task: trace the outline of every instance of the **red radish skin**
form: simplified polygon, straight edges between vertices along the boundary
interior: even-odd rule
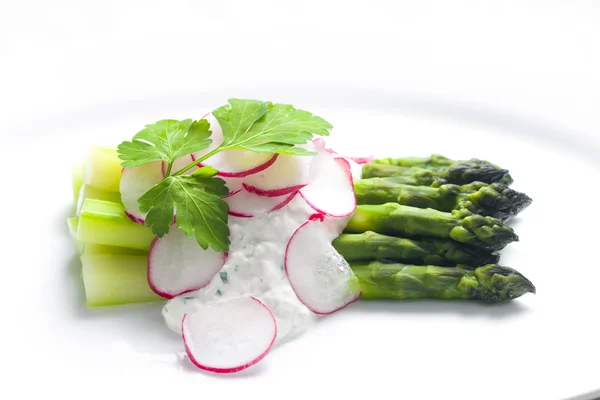
[[[278,154],[274,154],[269,160],[262,164],[250,169],[243,171],[233,172],[219,171],[216,176],[235,178],[241,178],[249,176],[260,172],[271,166],[278,158]],[[200,168],[204,166],[204,164],[200,163],[196,165]],[[192,155],[194,162],[196,158]]]
[[[279,210],[283,208],[291,202],[295,197],[298,193],[299,192],[296,192],[292,193],[281,203],[275,206],[271,211],[274,211]]]
[[[183,316],[181,327],[182,337],[187,355],[192,363],[198,368],[205,371],[221,374],[235,373],[246,369],[256,364],[265,358],[270,352],[274,346],[277,335],[277,323],[272,313],[266,305],[253,296],[248,296],[254,301],[264,308],[269,314],[274,327],[271,340],[265,350],[260,353],[257,357],[246,363],[228,368],[222,368],[205,365],[201,362],[198,359],[193,353],[192,346],[186,337],[186,331],[185,327],[188,319],[188,313]]]
[[[333,155],[338,157],[335,158],[340,158],[353,161],[354,162],[361,165],[374,161],[374,156],[359,157],[347,156],[342,155],[334,150],[330,148],[325,149]]]
[[[209,284],[225,263],[229,253],[216,253],[211,249],[203,250],[196,242],[195,238],[189,238],[174,225],[168,234],[162,238],[155,238],[151,244],[148,256],[148,261],[147,280],[150,287],[155,293],[164,298],[171,299],[180,295],[201,289]],[[203,273],[200,280],[192,284],[188,283],[192,279],[186,279],[184,283],[180,282],[175,283],[176,288],[164,289],[165,284],[158,285],[156,281],[160,278],[160,274],[156,272],[156,268],[168,268],[171,272],[174,266],[161,266],[157,260],[157,251],[160,251],[158,247],[170,235],[176,235],[175,240],[184,242],[183,245],[187,245],[192,251],[199,254],[195,256],[196,262],[201,263],[200,257],[204,254],[207,254],[208,260],[201,265],[197,265],[198,268],[203,267],[198,272]],[[180,255],[185,251],[184,247],[175,252]],[[185,261],[189,262],[189,259],[180,263],[185,269]],[[220,259],[216,258],[220,254]]]
[[[145,220],[137,217],[133,215],[127,211],[125,211],[125,215],[131,220],[136,223],[142,224],[143,225],[145,224]]]
[[[248,191],[256,194],[260,196],[269,197],[277,197],[288,194],[292,193],[297,192],[301,189],[307,185],[305,184],[297,185],[279,189],[271,190],[264,190],[248,184],[243,182],[242,186]]]
[[[223,197],[223,199],[230,197],[242,191],[244,189],[236,189],[238,190],[231,191],[228,195]]]
[[[324,308],[316,307],[304,297],[299,287],[294,283],[295,279],[293,279],[290,273],[290,266],[294,261],[290,260],[291,246],[294,246],[294,240],[305,227],[310,224],[320,224],[324,222],[325,217],[319,213],[315,213],[310,216],[308,220],[299,227],[292,235],[286,246],[284,261],[284,269],[289,282],[299,300],[312,312],[319,315],[328,315],[337,312],[358,300],[362,294],[358,289],[353,296],[342,304],[331,308]],[[338,234],[332,234],[331,230],[324,224],[323,227],[328,233],[328,239],[333,240]],[[340,266],[330,265],[341,273],[345,273],[345,267],[341,265]],[[297,265],[296,268],[308,267],[309,268],[314,265],[310,263],[299,267]],[[306,249],[305,254],[309,254],[312,249]],[[329,240],[327,245],[333,249]],[[319,288],[311,288],[311,290],[316,290]],[[351,271],[349,265],[347,270]],[[339,259],[343,259],[341,255]],[[308,271],[309,275],[312,271]],[[313,247],[312,251],[315,251]]]
[[[244,182],[244,187],[251,192],[264,196],[279,196],[294,192],[307,185],[310,181],[310,164],[314,157],[308,156],[279,155],[275,163],[269,168],[256,174],[249,176]]]
[[[310,215],[308,219],[308,221],[319,221],[323,222],[325,219],[325,215],[320,213],[315,213],[311,215]]]
[[[286,196],[272,197],[266,197],[257,195],[243,189],[236,194],[223,198],[229,205],[229,215],[244,218],[251,218],[257,215],[264,214],[278,210],[284,207],[293,200],[297,193],[292,193]]]
[[[319,137],[313,140],[313,143],[316,148],[320,150],[324,150],[335,156],[350,160],[358,164],[365,164],[373,161],[374,157],[373,155],[362,157],[346,156],[342,155],[333,149],[326,147],[326,143],[324,139]]]
[[[201,167],[208,165],[215,167],[219,171],[217,176],[236,178],[245,177],[259,172],[267,168],[273,164],[277,158],[277,154],[270,155],[247,152],[244,150],[229,150],[217,154],[205,162],[199,162],[196,166]],[[252,167],[238,171],[229,171],[221,165],[218,165],[218,158],[224,156],[228,152],[237,156],[241,154],[253,154],[253,158],[258,158]],[[212,142],[207,148],[199,152],[192,154],[192,160],[194,161],[215,149],[222,143],[223,139],[222,130],[217,121],[210,112],[203,117],[208,121],[212,132],[211,137]],[[217,165],[211,165],[211,163],[217,163]]]
[[[345,172],[347,177],[352,184],[353,184],[353,176],[351,172],[351,167],[349,162],[344,158],[338,158],[335,160],[338,164]]]
[[[226,185],[229,190],[229,194],[223,198],[225,198],[230,197],[238,193],[242,190],[243,190],[243,179],[241,178],[233,178],[219,177],[222,179],[226,182]]]

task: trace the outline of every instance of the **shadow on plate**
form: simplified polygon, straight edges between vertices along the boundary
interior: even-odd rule
[[[485,318],[494,319],[511,318],[529,311],[528,307],[524,305],[517,300],[499,304],[487,304],[474,301],[414,299],[416,300],[360,300],[352,304],[346,309],[348,313],[363,314],[374,314],[378,313],[395,314],[417,314],[427,316],[433,316],[441,314],[454,314],[468,318]]]

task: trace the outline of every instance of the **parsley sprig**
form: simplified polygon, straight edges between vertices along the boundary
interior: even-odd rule
[[[327,136],[332,128],[327,121],[306,111],[296,109],[291,105],[244,99],[229,99],[227,104],[212,111],[223,132],[223,141],[219,146],[177,171],[172,171],[174,161],[180,157],[206,149],[212,143],[210,125],[206,119],[164,120],[148,125],[134,136],[131,141],[124,141],[117,148],[123,167],[136,167],[150,162],[161,161],[167,163],[165,178],[149,190],[138,199],[141,211],[147,213],[145,223],[157,237],[163,237],[174,223],[189,237],[194,237],[203,250],[209,247],[221,252],[228,251],[230,244],[228,222],[228,205],[222,198],[230,193],[223,180],[218,177],[218,171],[211,167],[199,168],[189,175],[183,174],[221,151],[239,149],[261,153],[278,153],[302,156],[315,154],[299,146],[312,140],[314,135]]]

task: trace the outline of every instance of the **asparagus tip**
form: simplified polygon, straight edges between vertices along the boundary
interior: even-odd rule
[[[532,282],[519,272],[511,268],[493,264],[489,264],[482,267],[477,268],[468,276],[463,277],[460,284],[467,293],[473,297],[488,302],[493,302],[495,303],[515,299],[527,293],[536,294],[536,289]]]

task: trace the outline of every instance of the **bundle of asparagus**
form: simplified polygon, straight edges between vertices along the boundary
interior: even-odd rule
[[[378,159],[363,166],[362,179],[355,181],[355,191],[358,205],[345,230],[332,244],[343,255],[359,278],[363,298],[381,298],[404,299],[415,298],[472,299],[495,303],[513,299],[529,292],[535,293],[535,286],[520,273],[509,267],[497,265],[500,257],[498,252],[511,242],[518,241],[518,235],[505,223],[531,204],[531,198],[510,188],[513,180],[508,171],[483,160],[454,161],[440,155],[434,155],[424,158],[392,158]]]

